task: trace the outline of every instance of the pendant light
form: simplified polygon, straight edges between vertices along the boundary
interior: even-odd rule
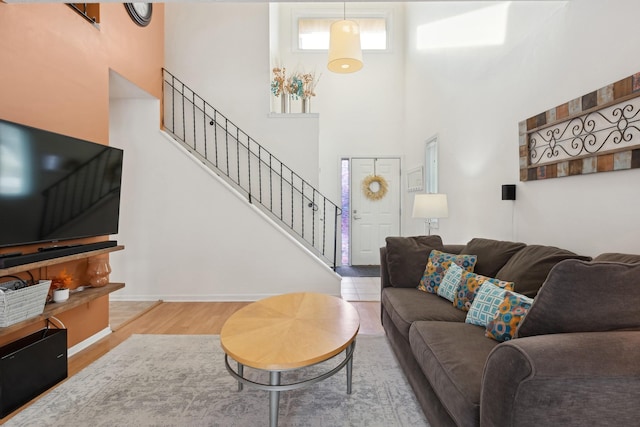
[[[331,26],[330,35],[330,42],[327,68],[332,72],[341,73],[351,73],[359,70],[363,67],[360,39],[360,32],[358,24],[354,21],[350,20],[346,20],[346,3],[344,3],[343,20],[334,22]]]

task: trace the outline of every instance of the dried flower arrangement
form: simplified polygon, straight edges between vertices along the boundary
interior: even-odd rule
[[[271,83],[271,91],[274,96],[278,97],[282,94],[286,94],[287,92],[285,85],[286,77],[286,68],[282,67],[283,68],[275,67],[273,70],[274,78]]]
[[[303,82],[298,74],[294,74],[287,79],[287,92],[291,95],[293,99],[298,99],[304,95],[304,91]]]
[[[315,73],[306,73],[301,76],[303,84],[303,98],[309,98],[313,96],[316,96],[315,89],[319,81],[320,75],[317,79],[315,76]]]
[[[52,278],[51,287],[52,290],[69,288],[73,284],[73,279],[71,275],[67,273],[66,269],[64,269],[56,276]]]
[[[288,77],[286,75],[286,67],[276,67],[272,69],[274,77],[271,83],[271,91],[274,96],[278,97],[282,95],[291,95],[294,99],[305,98],[309,98],[316,95],[315,90],[320,77],[316,78],[315,73],[294,73]]]

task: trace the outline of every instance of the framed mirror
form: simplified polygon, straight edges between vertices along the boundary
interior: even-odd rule
[[[423,168],[424,167],[421,166],[408,170],[407,175],[407,191],[412,192],[422,191],[424,182],[423,179]]]

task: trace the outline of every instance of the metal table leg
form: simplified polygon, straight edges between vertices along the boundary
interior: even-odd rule
[[[351,394],[352,392],[352,372],[353,356],[353,352],[355,345],[355,340],[347,347],[346,351],[347,357],[349,357],[348,361],[346,365],[347,383],[347,394]],[[351,357],[348,356],[350,355]]]
[[[269,392],[270,396],[270,427],[277,427],[278,421],[279,397],[280,390],[272,390]],[[280,371],[270,371],[270,385],[275,386],[280,385]]]
[[[346,366],[347,378],[347,393],[352,394],[352,377],[353,357],[355,350],[356,342],[355,338],[347,347],[345,351],[345,359],[332,369],[316,377],[297,382],[281,385],[281,371],[269,371],[269,384],[256,382],[243,377],[244,365],[236,361],[238,369],[234,371],[229,362],[229,355],[225,353],[225,365],[228,371],[238,382],[238,391],[242,391],[244,382],[258,388],[269,392],[270,406],[270,427],[277,427],[278,421],[279,399],[279,392],[293,390],[319,382],[335,374]],[[338,353],[335,357],[342,353]]]
[[[239,376],[242,377],[243,377],[243,368],[244,366],[239,362],[237,362],[237,371]],[[238,381],[238,391],[242,391],[243,389],[243,383],[240,381]]]

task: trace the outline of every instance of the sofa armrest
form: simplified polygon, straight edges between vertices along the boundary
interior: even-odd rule
[[[392,286],[391,285],[388,270],[387,259],[386,254],[387,252],[386,247],[380,247],[380,272],[381,290],[386,287]]]
[[[640,390],[640,331],[615,331],[543,335],[512,340],[497,346],[489,355],[483,372],[480,410],[481,426],[533,426],[552,425],[573,426],[596,425],[635,425],[640,417],[640,407],[637,403]]]

